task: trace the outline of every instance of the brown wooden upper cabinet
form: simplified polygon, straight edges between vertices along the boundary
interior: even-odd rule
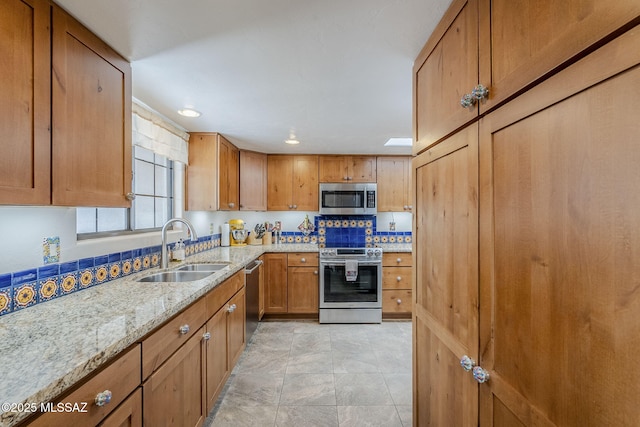
[[[267,211],[267,154],[250,151],[242,150],[240,152],[240,210],[259,211]]]
[[[324,156],[319,156],[319,182],[376,182],[376,156],[354,156],[348,155]]]
[[[377,172],[378,212],[411,212],[413,204],[411,190],[411,183],[412,161],[411,157],[401,156],[379,156],[377,159]]]
[[[268,191],[267,198],[268,210],[281,211],[293,210],[308,211],[318,211],[319,200],[318,189],[318,156],[314,155],[268,155],[267,160],[268,169],[267,173]]]
[[[0,5],[0,24],[3,30],[0,46],[5,64],[0,81],[0,112],[3,118],[0,131],[4,151],[0,163],[0,204],[126,207],[130,205],[131,181],[131,65],[92,33],[60,8],[43,0],[7,0]]]
[[[569,0],[561,3],[526,0],[515,2],[504,0],[454,0],[414,63],[414,84],[417,94],[414,107],[414,154],[419,153],[485,113],[533,86],[627,29],[640,14],[640,3],[636,0],[620,0],[612,3],[593,0]]]
[[[2,118],[0,122],[0,136],[3,151],[0,157],[0,204],[29,204],[46,205],[50,203],[50,135],[49,131],[51,102],[50,85],[50,9],[47,1],[33,0],[29,1],[7,0],[0,3],[0,26],[3,30],[3,35],[0,39],[0,49],[3,58],[2,77],[0,81],[0,114]]]
[[[214,211],[219,210],[226,210],[231,211],[239,209],[239,150],[219,133],[191,133],[189,143],[189,162],[186,175],[186,210]]]

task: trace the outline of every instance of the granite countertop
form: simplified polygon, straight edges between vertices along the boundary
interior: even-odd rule
[[[218,248],[188,257],[185,262],[170,263],[169,270],[185,263],[204,262],[219,262],[230,264],[215,274],[197,281],[180,283],[141,283],[136,280],[161,270],[151,269],[100,285],[23,310],[0,317],[0,403],[31,404],[39,405],[50,401],[182,310],[265,252],[318,252],[317,244],[277,244]],[[13,426],[31,414],[27,412],[8,412],[4,406],[0,410],[0,426]],[[410,252],[412,246],[406,245],[382,246],[387,251]]]

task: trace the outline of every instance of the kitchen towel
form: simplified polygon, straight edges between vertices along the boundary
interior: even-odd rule
[[[358,261],[356,260],[346,260],[345,263],[345,273],[346,281],[356,281],[358,273]]]

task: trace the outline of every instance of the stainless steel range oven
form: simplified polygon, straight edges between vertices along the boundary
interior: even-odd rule
[[[320,267],[320,278],[319,323],[380,323],[382,319],[382,248],[321,248],[319,257]]]

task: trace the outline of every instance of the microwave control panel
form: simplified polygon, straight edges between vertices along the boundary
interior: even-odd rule
[[[376,206],[376,196],[375,191],[371,190],[367,190],[366,193],[367,198],[366,203],[366,207],[369,208],[375,208]]]

